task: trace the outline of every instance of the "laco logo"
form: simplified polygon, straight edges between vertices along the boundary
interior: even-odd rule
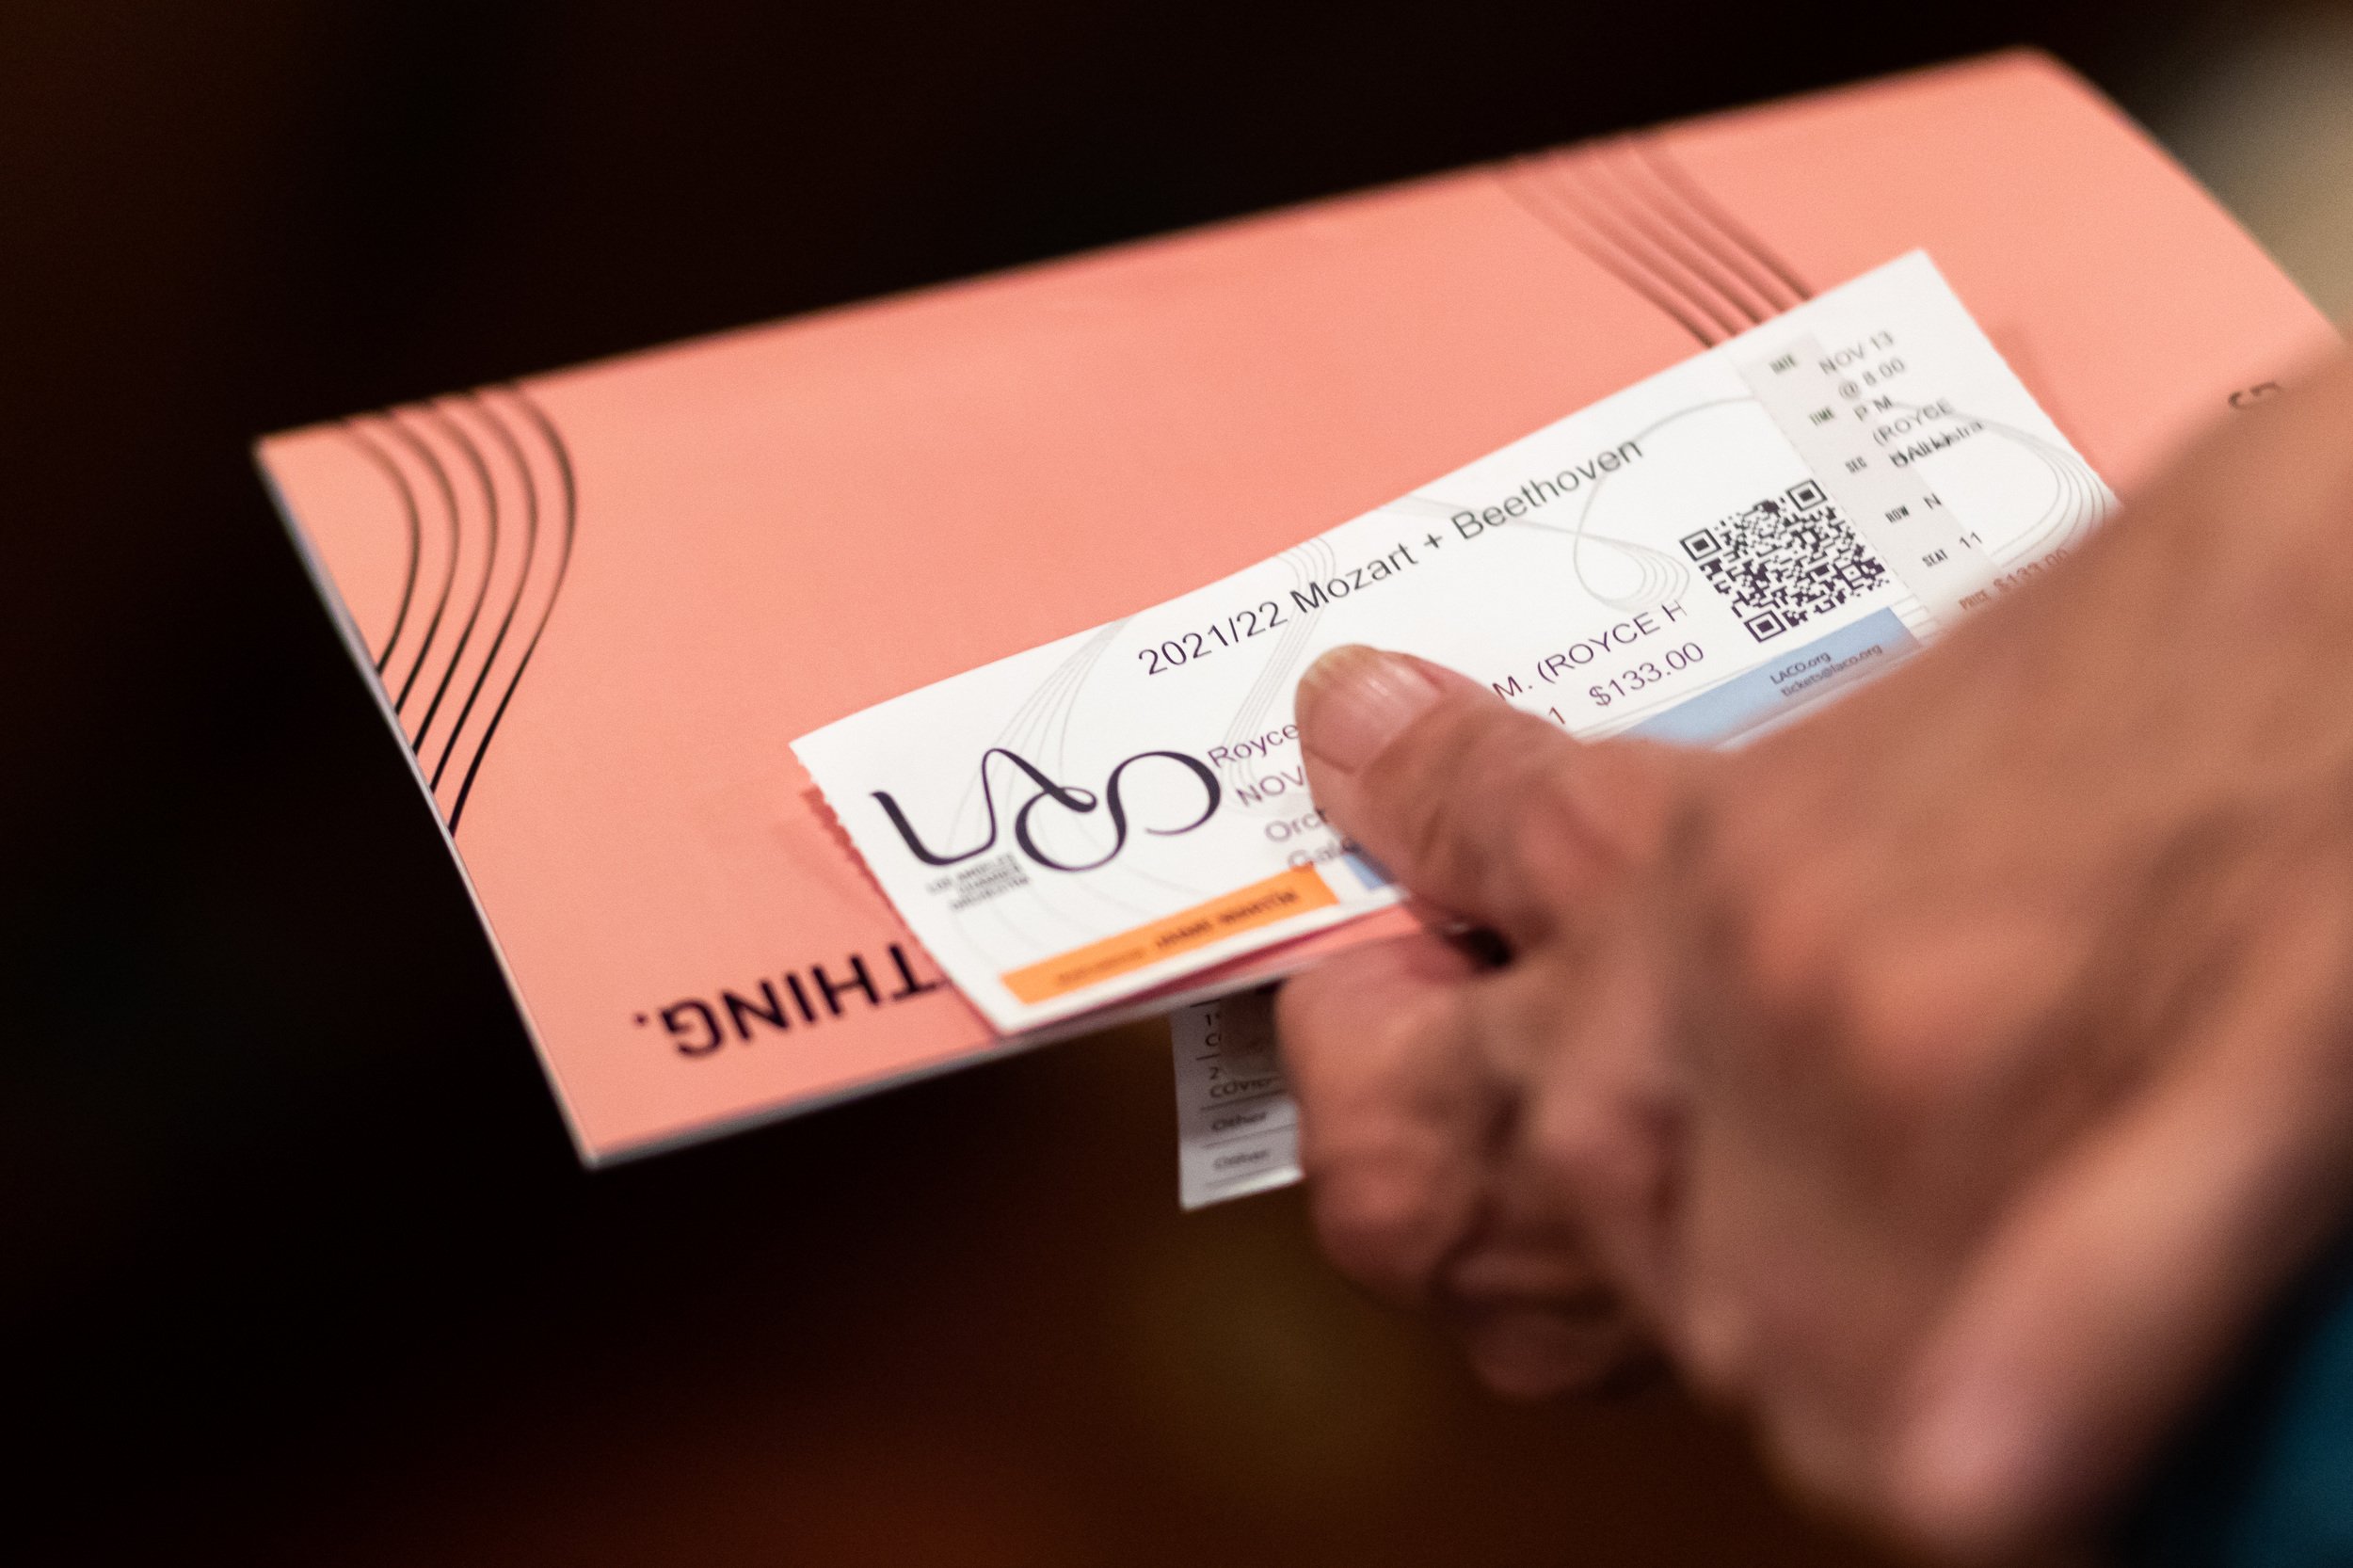
[[[1201,810],[1192,820],[1174,827],[1144,826],[1144,831],[1159,836],[1176,836],[1200,827],[1216,812],[1223,792],[1215,773],[1195,758],[1176,751],[1149,750],[1128,758],[1112,768],[1099,795],[1095,792],[1057,782],[1018,754],[1003,747],[990,747],[981,759],[979,782],[987,814],[987,833],[981,844],[945,856],[926,846],[889,792],[872,792],[911,853],[925,865],[949,867],[989,851],[998,842],[999,822],[989,776],[990,760],[1003,757],[1039,787],[1012,816],[1013,838],[1023,854],[1042,867],[1065,872],[1083,872],[1106,865],[1125,848],[1130,823],[1121,793],[1122,780],[1128,769],[1154,760],[1176,764],[1190,773],[1204,792]],[[1032,833],[1032,817],[1040,806],[1048,804],[1078,816],[1088,816],[1099,809],[1106,811],[1112,830],[1112,845],[1099,858],[1081,862],[1060,861],[1040,848]]]

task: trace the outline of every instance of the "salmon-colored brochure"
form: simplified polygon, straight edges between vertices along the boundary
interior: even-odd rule
[[[2326,322],[2214,202],[2110,105],[2049,60],[2023,54],[1689,122],[303,429],[262,441],[260,460],[445,825],[585,1158],[596,1161],[696,1137],[1009,1048],[938,977],[823,812],[787,743],[880,700],[1170,598],[1257,561],[1910,249],[1927,248],[2042,407],[2127,500],[2167,450],[2335,342]]]

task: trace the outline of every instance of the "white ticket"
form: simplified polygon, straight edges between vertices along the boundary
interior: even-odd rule
[[[1189,1210],[1299,1181],[1297,1111],[1276,1051],[1272,988],[1260,988],[1178,1008],[1170,1016],[1177,1102],[1180,1204]]]
[[[1411,651],[1464,671],[1582,737],[1631,732],[1693,744],[1732,741],[1897,661],[1955,615],[2062,555],[2105,516],[2114,500],[1979,330],[1926,255],[1915,252],[1243,571],[1163,604],[913,692],[803,737],[794,747],[880,884],[939,966],[995,1025],[1010,1033],[1067,1017],[1394,902],[1397,894],[1308,799],[1291,702],[1297,677],[1324,649],[1352,641]]]

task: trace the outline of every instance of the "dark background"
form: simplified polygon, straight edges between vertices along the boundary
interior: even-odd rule
[[[2172,93],[2249,13],[2247,5],[1984,0],[1966,7],[1507,4],[1125,7],[1064,0],[868,7],[281,3],[0,6],[0,1409],[20,1453],[0,1480],[0,1551],[49,1561],[147,1553],[245,1561],[1854,1561],[1862,1549],[1788,1513],[1727,1433],[1661,1389],[1601,1409],[1514,1411],[1479,1397],[1433,1336],[1358,1303],[1311,1258],[1296,1193],[1179,1218],[1163,1037],[1129,1030],[593,1177],[580,1172],[425,812],[299,574],[245,456],[257,433],[592,356],[2021,40],[2048,45],[2137,108]]]

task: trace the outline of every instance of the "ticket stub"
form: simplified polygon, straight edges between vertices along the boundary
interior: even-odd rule
[[[1291,702],[1298,676],[1323,650],[1352,641],[1410,651],[1459,669],[1582,737],[1634,733],[1697,744],[1737,740],[1896,662],[1953,617],[2062,556],[2105,517],[2114,499],[2002,360],[1925,254],[1913,253],[1257,565],[1174,600],[916,691],[801,738],[794,748],[881,886],[946,973],[997,1027],[1011,1033],[1066,1018],[1396,901],[1382,872],[1323,820],[1308,794]]]
[[[1177,1103],[1180,1204],[1187,1211],[1299,1181],[1297,1111],[1277,1054],[1271,988],[1258,988],[1181,1007],[1170,1015]]]

